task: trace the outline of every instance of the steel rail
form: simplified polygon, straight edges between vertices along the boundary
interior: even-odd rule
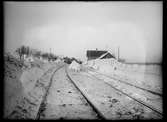
[[[82,95],[92,108],[96,113],[98,118],[102,120],[106,120],[106,118],[103,114],[91,101],[87,96],[87,95],[84,94],[82,90],[80,90],[80,89],[75,82],[70,76],[67,71],[67,67],[65,71],[67,75],[67,76],[71,82]]]
[[[101,75],[103,75],[111,79],[119,81],[121,83],[123,83],[137,88],[148,92],[162,97],[162,94],[151,90],[146,89],[136,85],[134,85],[125,81],[121,80],[117,78],[112,77],[98,72],[97,71],[93,71]]]
[[[61,66],[54,71],[50,78],[50,81],[47,89],[46,90],[46,91],[42,99],[42,101],[39,107],[38,112],[36,116],[35,120],[39,120],[40,119],[40,115],[42,111],[42,109],[45,104],[45,103],[48,93],[53,81],[53,77],[55,73],[59,70],[64,67],[64,66],[65,65]]]
[[[107,84],[114,89],[118,91],[132,99],[145,106],[148,108],[149,108],[157,113],[161,116],[163,115],[163,113],[157,109],[152,106],[147,104],[144,102],[133,97],[126,93],[115,87],[109,83],[104,81],[105,80],[100,79],[93,75],[89,73],[87,74],[89,74],[93,77],[101,81],[102,81]]]

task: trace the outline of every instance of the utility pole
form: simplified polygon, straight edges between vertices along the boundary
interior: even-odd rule
[[[119,46],[116,46],[115,49],[115,56],[118,61],[119,59],[119,52],[120,54],[119,50]]]
[[[50,49],[50,55],[51,53],[51,47]]]
[[[50,49],[49,60],[50,62],[51,58],[51,47]]]
[[[119,45],[118,47],[118,61],[119,59]]]

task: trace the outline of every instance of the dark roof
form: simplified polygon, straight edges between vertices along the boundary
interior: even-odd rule
[[[87,57],[99,57],[103,54],[108,52],[107,51],[103,51],[93,50],[87,50]]]
[[[108,53],[106,54],[99,59],[102,59],[111,58],[115,58],[112,54]]]

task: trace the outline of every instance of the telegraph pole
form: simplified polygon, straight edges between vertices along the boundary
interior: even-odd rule
[[[50,62],[51,58],[51,47],[50,49],[49,60]]]
[[[119,45],[118,47],[118,61],[119,59]]]
[[[50,55],[51,53],[51,47],[50,49]]]

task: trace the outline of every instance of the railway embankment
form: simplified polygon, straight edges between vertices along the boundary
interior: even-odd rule
[[[45,94],[49,84],[51,75],[56,68],[58,68],[58,65],[53,64],[49,63],[44,63],[39,61],[29,62],[24,62],[24,63],[20,61],[11,55],[5,55],[5,65],[4,70],[5,68],[4,81],[4,110],[3,114],[4,118],[9,119],[35,119],[37,115],[39,107]]]

